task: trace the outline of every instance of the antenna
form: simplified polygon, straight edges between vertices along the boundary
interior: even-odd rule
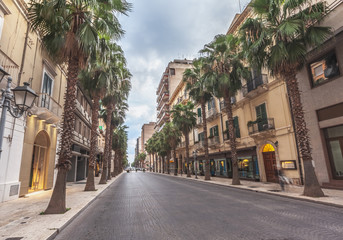
[[[242,13],[241,7],[241,3],[240,0],[237,1],[239,1],[239,5],[240,13]]]

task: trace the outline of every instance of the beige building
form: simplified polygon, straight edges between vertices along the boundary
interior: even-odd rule
[[[141,151],[142,152],[147,154],[147,156],[145,160],[144,165],[143,167],[146,168],[151,169],[149,168],[153,166],[152,157],[147,153],[145,149],[145,145],[150,138],[151,138],[155,131],[155,127],[156,123],[155,122],[151,122],[147,124],[143,124],[141,132],[141,138],[140,138],[142,149],[140,149]]]
[[[157,115],[156,130],[162,129],[164,123],[170,120],[169,110],[171,110],[169,106],[169,102],[170,96],[176,89],[179,84],[182,80],[183,72],[188,68],[192,67],[192,61],[188,60],[175,60],[169,63],[162,75],[159,85],[156,92],[157,96]]]
[[[250,82],[242,81],[242,88],[235,97],[231,99],[233,106],[233,111],[235,132],[237,140],[237,148],[239,172],[241,179],[268,182],[278,182],[277,170],[282,169],[285,175],[290,178],[297,184],[301,184],[302,178],[301,170],[302,164],[297,155],[295,139],[286,87],[285,83],[280,79],[271,78],[264,69],[261,75],[252,70]],[[230,147],[228,136],[228,124],[225,106],[223,100],[213,97],[206,105],[207,133],[209,146],[210,170],[212,176],[232,176],[231,156]],[[203,143],[204,137],[200,105],[196,106],[195,110],[197,114],[197,123],[190,135],[190,160],[193,161],[194,157],[191,153],[196,150],[196,158],[199,163],[196,168],[194,163],[191,167],[193,173],[197,169],[198,173],[204,174],[204,150]],[[227,33],[235,33],[239,27],[250,13],[250,9],[248,8],[241,13],[236,15]],[[172,95],[169,104],[172,105],[179,103],[185,102],[185,85],[181,82]],[[178,165],[185,169],[185,144],[183,140],[177,150],[178,160],[183,163]]]
[[[308,55],[308,62],[301,71],[297,74],[303,105],[305,112],[305,117],[311,141],[312,153],[315,169],[319,182],[325,187],[338,188],[343,189],[343,89],[343,28],[342,24],[343,18],[342,14],[343,8],[342,1],[328,0],[330,14],[323,19],[322,26],[328,26],[332,28],[333,32],[333,36],[329,39],[317,50],[310,51]]]
[[[27,19],[26,5],[23,0],[9,1],[5,0],[0,2],[0,65],[13,77],[13,82],[12,87],[23,84],[23,82],[29,82],[32,88],[38,95],[34,106],[31,111],[32,116],[24,116],[18,119],[14,119],[8,115],[6,124],[5,137],[7,140],[4,144],[5,150],[1,158],[0,163],[7,172],[0,172],[0,189],[1,201],[9,200],[30,192],[52,188],[53,184],[58,131],[62,113],[63,99],[64,90],[66,86],[66,78],[65,71],[62,66],[57,66],[42,47],[40,40],[36,33],[29,30],[29,25]],[[4,87],[5,81],[4,79],[0,87]]]

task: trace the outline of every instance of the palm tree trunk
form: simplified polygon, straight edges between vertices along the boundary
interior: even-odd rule
[[[67,89],[65,95],[64,109],[63,118],[63,127],[60,145],[59,158],[57,167],[58,171],[55,186],[50,200],[47,209],[45,210],[45,214],[60,214],[66,212],[66,187],[67,173],[71,167],[71,163],[72,153],[71,151],[73,135],[75,119],[74,109],[75,111],[76,89],[76,84],[78,80],[77,76],[79,71],[79,60],[77,56],[69,58],[68,67],[68,74]]]
[[[299,89],[298,84],[296,77],[296,73],[295,69],[289,69],[289,71],[285,73],[285,77],[288,93],[290,97],[292,114],[294,118],[296,135],[298,141],[300,153],[303,160],[304,170],[304,190],[303,195],[313,197],[324,197],[324,194],[319,184],[312,162],[313,160],[311,154],[310,139],[308,135],[308,130],[306,125],[302,103]]]
[[[237,154],[236,143],[236,138],[234,130],[233,115],[232,111],[231,98],[232,97],[228,96],[224,98],[224,102],[225,102],[227,108],[227,112],[229,132],[229,137],[231,149],[232,170],[232,185],[240,185],[240,182],[238,168]]]
[[[107,180],[108,166],[109,153],[110,147],[109,142],[110,144],[110,139],[111,121],[113,109],[113,103],[109,104],[106,110],[106,125],[105,144],[104,154],[103,165],[103,169],[101,177],[99,184],[106,184]]]
[[[86,182],[85,191],[95,191],[94,172],[96,159],[97,147],[97,143],[98,137],[97,133],[98,125],[98,118],[100,106],[99,100],[100,102],[100,97],[97,93],[94,97],[94,100],[92,112],[92,116],[91,135],[91,140],[90,153],[88,169],[87,181]]]
[[[189,134],[188,131],[186,135],[185,133],[185,138],[186,150],[186,154],[187,170],[187,177],[191,177],[189,162]]]
[[[166,164],[167,168],[167,174],[170,174],[170,164],[171,152],[168,152],[167,159],[167,166]]]
[[[107,180],[111,180],[112,175],[111,171],[112,155],[112,144],[113,136],[114,126],[115,125],[111,124],[110,131],[109,148],[109,152],[108,165],[108,169]]]
[[[205,157],[205,180],[210,180],[210,164],[209,155],[208,144],[207,127],[206,112],[205,107],[206,109],[205,103],[201,103],[202,116],[203,122],[204,141]]]
[[[158,172],[161,173],[162,173],[162,158],[160,155],[159,158],[158,158],[160,163],[159,166]]]
[[[178,174],[178,167],[179,163],[178,165],[178,160],[176,160],[176,150],[174,147],[173,152],[173,156],[175,167],[174,171],[174,175],[177,176]]]

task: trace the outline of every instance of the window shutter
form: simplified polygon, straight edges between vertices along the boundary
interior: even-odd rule
[[[201,114],[201,108],[198,108],[197,111],[198,117],[199,117],[203,116]]]
[[[236,138],[240,138],[240,132],[239,125],[238,116],[237,116],[235,117],[234,118],[234,122],[235,134]]]
[[[214,136],[219,136],[218,131],[218,126],[217,124],[214,128]]]
[[[213,135],[213,128],[210,128],[210,137],[214,136]]]

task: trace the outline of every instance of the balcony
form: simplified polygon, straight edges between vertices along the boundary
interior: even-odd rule
[[[219,136],[212,136],[214,137],[210,137],[208,138],[208,142],[209,148],[216,148],[220,143]]]
[[[196,122],[196,127],[198,127],[202,126],[203,122],[203,121],[202,117],[197,117]]]
[[[225,103],[225,101],[221,101],[220,104],[220,111],[223,112],[227,112],[227,107]],[[235,104],[236,102],[236,97],[231,97],[231,104]]]
[[[36,106],[34,106],[31,110],[32,114],[37,115],[37,117],[45,121],[50,124],[57,124],[62,118],[62,106],[55,100],[49,95],[45,93],[40,93],[38,98],[38,102]]]
[[[248,122],[248,127],[249,135],[255,135],[265,133],[265,134],[274,130],[275,130],[274,119],[275,118],[267,118],[265,119],[257,120],[253,122],[252,121]]]
[[[179,143],[178,142],[177,148],[185,148],[186,147],[186,143],[187,142],[183,141]]]
[[[165,101],[169,99],[169,91],[165,91],[163,92],[162,93],[162,94],[158,96],[157,100],[156,100],[158,104],[163,100]]]
[[[260,94],[268,90],[269,89],[265,86],[268,82],[268,78],[266,74],[261,74],[261,75],[248,82],[247,84],[242,87],[242,92],[244,97],[246,97],[250,98]],[[258,91],[253,91],[256,90]],[[262,87],[259,87],[260,86]]]
[[[199,151],[203,150],[204,148],[204,140],[199,140],[201,141],[195,142],[194,147]]]
[[[211,121],[215,119],[218,114],[217,110],[215,109],[217,108],[211,108],[211,109],[207,111],[207,114],[206,119],[209,121]]]

